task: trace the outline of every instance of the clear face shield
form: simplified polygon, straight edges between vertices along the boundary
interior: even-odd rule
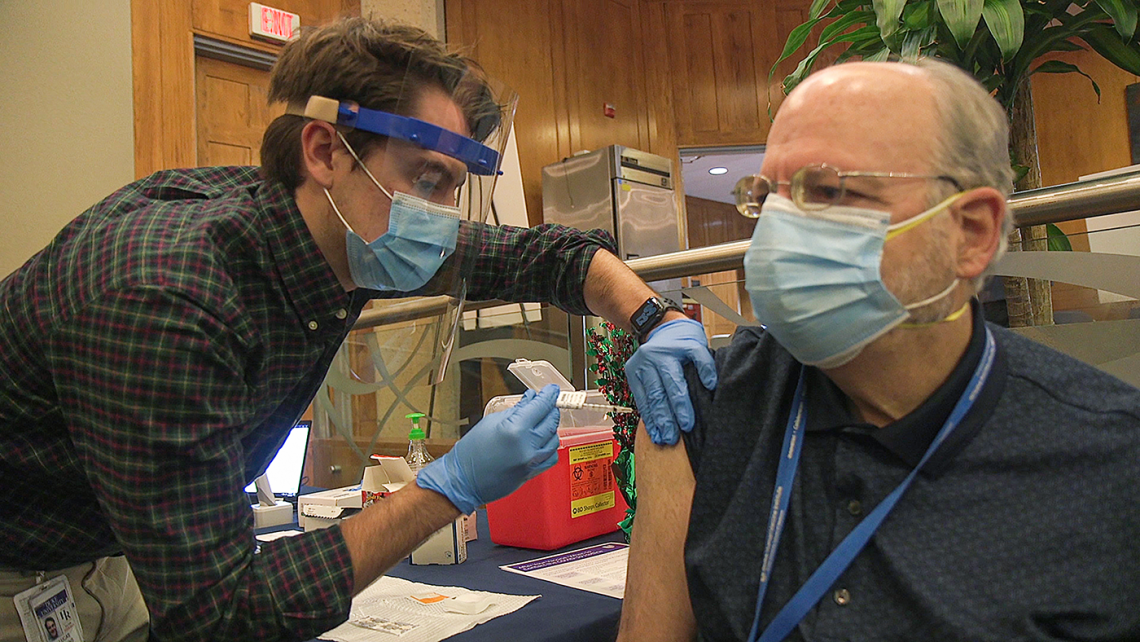
[[[517,104],[517,94],[498,82],[470,71],[450,92],[435,84],[418,87],[398,109],[407,116],[367,109],[348,101],[338,101],[318,96],[311,97],[300,115],[333,123],[359,167],[376,186],[375,199],[367,207],[375,208],[376,203],[390,203],[386,231],[380,219],[369,228],[358,222],[355,230],[341,213],[346,204],[329,201],[346,227],[346,241],[353,281],[362,288],[416,295],[447,295],[451,299],[438,327],[441,331],[431,351],[439,356],[430,383],[437,384],[445,377],[459,331],[468,284],[480,250],[480,226],[490,215],[494,190]],[[384,137],[378,144],[352,146],[352,129]],[[366,205],[357,203],[348,206],[363,209]]]

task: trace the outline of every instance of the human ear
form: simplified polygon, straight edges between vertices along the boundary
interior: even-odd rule
[[[323,188],[329,188],[333,185],[334,165],[334,151],[339,148],[340,144],[333,125],[323,121],[313,120],[305,124],[301,134],[301,144],[302,160],[306,175]]]
[[[960,237],[957,260],[957,276],[968,281],[981,275],[989,265],[1001,242],[1003,218],[1009,215],[1005,197],[997,190],[988,186],[967,191],[951,206]]]

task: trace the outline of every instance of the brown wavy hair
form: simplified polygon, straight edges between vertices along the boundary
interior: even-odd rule
[[[310,96],[316,95],[344,101],[353,101],[366,108],[408,116],[414,108],[421,90],[427,86],[439,87],[452,96],[463,111],[473,137],[482,141],[501,121],[501,111],[479,67],[468,57],[447,51],[443,44],[425,31],[411,26],[357,17],[343,19],[321,27],[305,29],[284,47],[271,72],[268,100],[303,107]],[[293,192],[304,180],[301,151],[301,132],[307,120],[302,116],[286,114],[275,119],[266,130],[261,146],[262,174],[267,180],[276,180]],[[383,141],[385,137],[354,130],[344,133],[351,146],[363,157]]]

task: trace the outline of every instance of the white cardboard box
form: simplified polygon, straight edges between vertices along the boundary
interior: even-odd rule
[[[458,564],[464,562],[467,556],[465,516],[460,516],[455,521],[432,534],[427,540],[411,553],[411,565],[439,565]]]
[[[259,504],[252,505],[255,521],[255,528],[263,528],[272,527],[289,524],[293,521],[293,506],[288,502],[280,500],[276,500],[275,506],[263,506]]]
[[[467,516],[460,516],[451,524],[434,533],[411,554],[411,563],[416,565],[457,564],[466,560],[467,524]],[[361,496],[365,505],[381,500],[414,480],[415,476],[405,460],[401,457],[373,455],[372,459],[378,464],[364,469],[361,487]]]
[[[359,485],[341,488],[328,490],[299,496],[298,501],[298,525],[307,531],[325,528],[343,519],[359,512],[362,507],[362,497]]]

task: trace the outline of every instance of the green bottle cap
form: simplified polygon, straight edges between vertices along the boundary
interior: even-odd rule
[[[413,440],[420,439],[425,439],[425,434],[419,424],[420,419],[426,415],[424,413],[414,412],[406,415],[406,418],[412,419],[413,427],[409,434],[409,439]]]

